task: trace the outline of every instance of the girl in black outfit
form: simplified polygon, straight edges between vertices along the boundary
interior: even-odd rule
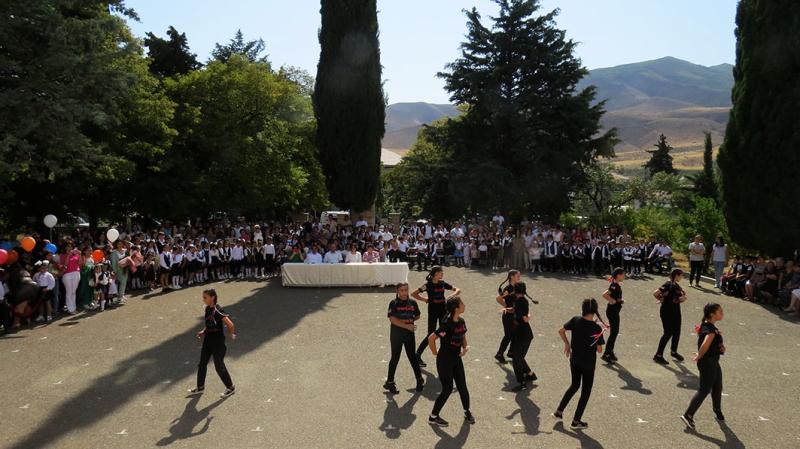
[[[663,285],[653,293],[654,297],[661,303],[660,313],[663,329],[663,334],[659,342],[657,352],[653,359],[657,363],[664,365],[669,363],[662,355],[667,343],[671,338],[671,356],[677,361],[681,362],[685,359],[677,352],[680,338],[681,316],[680,304],[686,301],[687,298],[685,293],[678,283],[682,280],[683,271],[679,269],[673,269],[670,275],[670,280]]]
[[[602,360],[608,363],[612,363],[618,360],[614,352],[615,344],[619,332],[620,322],[620,312],[624,301],[622,297],[622,290],[620,284],[625,278],[625,269],[617,267],[613,270],[609,287],[603,295],[603,297],[608,303],[606,313],[609,323],[610,329],[610,333]]]
[[[521,281],[521,273],[517,270],[510,270],[505,281],[498,286],[498,295],[495,300],[503,307],[502,320],[504,334],[495,358],[500,364],[506,364],[507,362],[503,354],[509,346],[513,332],[513,324],[514,320],[513,309],[515,298],[513,294],[515,285]],[[509,348],[508,357],[513,358],[512,353]]]
[[[565,393],[557,409],[552,415],[558,419],[563,419],[563,411],[579,388],[582,390],[571,426],[574,429],[583,429],[589,426],[581,420],[592,390],[596,361],[596,354],[601,352],[604,343],[603,334],[603,328],[595,322],[595,317],[600,318],[597,301],[593,298],[583,300],[582,307],[582,316],[575,316],[560,329],[559,333],[564,343],[564,352],[570,359],[570,365],[572,381],[570,386]],[[571,331],[571,342],[566,335],[566,331]]]
[[[409,298],[408,283],[402,283],[397,285],[396,298],[390,302],[387,315],[391,324],[390,335],[391,358],[389,363],[387,380],[383,387],[391,394],[399,394],[394,381],[395,373],[403,348],[404,348],[417,380],[416,391],[421,393],[424,383],[418,361],[414,351],[415,339],[414,332],[416,328],[414,322],[420,318],[420,310],[415,300]]]
[[[443,281],[443,271],[442,267],[437,265],[432,267],[426,278],[426,284],[415,290],[411,295],[415,300],[424,302],[428,304],[427,331],[427,336],[435,331],[443,320],[446,313],[445,303],[448,298],[445,294],[445,290],[454,290],[450,298],[459,296],[460,290]],[[422,340],[416,352],[418,360],[419,366],[426,367],[426,363],[422,360],[421,356],[428,344],[427,338]],[[425,297],[419,294],[423,292],[427,293]]]
[[[458,390],[464,411],[464,418],[469,424],[474,424],[475,420],[470,411],[470,398],[466,383],[465,373],[462,358],[467,352],[469,348],[465,334],[467,330],[465,322],[461,316],[466,308],[463,302],[459,297],[455,296],[447,299],[446,306],[447,314],[442,324],[435,332],[430,334],[427,340],[428,345],[431,351],[436,357],[437,372],[443,389],[436,400],[431,414],[428,420],[429,424],[445,427],[449,423],[438,415],[452,392],[454,382]],[[437,351],[436,339],[441,339],[440,347]]]
[[[235,394],[235,387],[227,370],[224,361],[226,349],[223,326],[227,328],[232,340],[236,339],[235,327],[229,316],[217,303],[217,292],[213,289],[203,290],[203,301],[206,305],[204,317],[204,329],[197,333],[197,339],[203,338],[200,361],[198,368],[196,388],[189,390],[189,395],[198,395],[203,394],[208,361],[213,357],[216,371],[227,389],[220,396],[224,398]]]
[[[525,359],[533,339],[533,334],[529,322],[529,307],[526,290],[526,285],[520,281],[514,287],[513,297],[514,301],[512,310],[513,322],[513,332],[511,342],[511,351],[513,354],[512,362],[514,371],[518,384],[511,390],[517,392],[527,389],[527,381],[537,381],[537,376],[530,368]],[[538,304],[536,300],[531,300],[535,303]]]
[[[718,421],[725,421],[721,409],[722,385],[722,372],[719,363],[720,356],[726,353],[722,335],[715,325],[719,321],[723,319],[724,314],[720,304],[710,303],[704,307],[702,323],[697,330],[698,338],[698,352],[694,358],[697,363],[700,374],[700,382],[698,391],[692,399],[685,413],[679,417],[687,426],[693,429],[695,428],[694,415],[709,393],[712,395],[713,409]]]

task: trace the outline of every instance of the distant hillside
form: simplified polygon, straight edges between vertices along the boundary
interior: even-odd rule
[[[433,104],[421,102],[414,103],[398,103],[387,106],[386,111],[386,131],[383,141],[383,148],[395,150],[402,154],[414,144],[419,128],[424,124],[428,124],[441,118],[459,115],[456,106],[449,104]]]
[[[731,64],[725,64],[709,67],[698,65],[672,57],[666,57],[661,59],[592,70],[579,86],[596,85],[599,100],[605,99],[607,112],[603,120],[604,127],[617,127],[622,141],[616,148],[618,159],[631,161],[646,157],[644,150],[652,146],[661,132],[667,135],[671,145],[681,152],[697,152],[703,145],[703,131],[710,130],[716,147],[721,143],[728,117],[733,80]],[[400,103],[387,106],[387,130],[382,146],[402,154],[413,144],[420,126],[447,116],[454,116],[459,113],[454,106],[423,103]],[[692,157],[685,160],[691,165],[697,159]]]

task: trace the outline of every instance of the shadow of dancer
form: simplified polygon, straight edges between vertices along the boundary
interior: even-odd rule
[[[675,365],[679,368],[676,370],[670,365],[664,365],[664,368],[673,373],[678,381],[676,386],[683,389],[694,390],[698,390],[699,380],[698,376],[691,371],[682,363],[676,361]]]
[[[434,447],[436,449],[460,449],[464,447],[469,435],[471,426],[468,422],[463,421],[458,433],[454,436],[452,436],[447,433],[441,428],[437,426],[432,426],[433,430],[439,438],[439,440]]]
[[[511,414],[505,417],[508,420],[512,420],[517,414],[524,427],[524,431],[520,432],[511,432],[515,434],[521,434],[536,435],[542,432],[539,431],[541,409],[530,399],[529,395],[531,390],[537,388],[537,384],[530,384],[528,390],[524,390],[515,394],[515,401],[518,405],[518,409],[514,410]],[[510,386],[516,384],[516,378],[513,372],[505,365],[499,365],[505,372],[507,380],[506,388],[503,388],[504,391],[510,391]]]
[[[178,440],[188,439],[206,432],[209,428],[213,416],[209,416],[212,410],[222,404],[226,398],[219,399],[200,410],[196,409],[201,396],[195,396],[187,403],[181,416],[172,421],[169,429],[170,435],[161,439],[157,442],[157,446],[166,446],[171,444]],[[198,431],[193,430],[202,422],[202,426]]]
[[[384,419],[379,428],[385,435],[388,439],[396,439],[400,437],[401,431],[410,428],[416,419],[416,415],[412,413],[414,406],[422,395],[420,394],[414,394],[402,407],[398,407],[398,403],[395,399],[397,395],[386,394],[386,408],[384,414]]]
[[[578,440],[581,449],[603,449],[603,446],[596,440],[586,434],[584,430],[567,430],[564,426],[563,422],[559,421],[554,425],[553,430]]]
[[[631,391],[644,395],[652,395],[652,390],[643,387],[643,383],[640,379],[636,377],[622,365],[616,363],[614,364],[603,364],[603,366],[610,370],[615,372],[621,380],[626,384],[619,389]]]
[[[743,443],[729,427],[725,422],[719,422],[720,427],[723,432],[725,437],[725,441],[699,433],[695,430],[687,428],[683,432],[715,445],[722,449],[745,449],[746,447]]]

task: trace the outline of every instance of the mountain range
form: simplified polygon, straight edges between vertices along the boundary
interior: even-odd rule
[[[705,131],[710,131],[715,147],[721,143],[731,104],[731,91],[733,84],[732,65],[724,64],[708,67],[671,57],[593,70],[579,83],[579,89],[592,84],[597,87],[597,100],[605,100],[606,113],[602,121],[604,128],[617,127],[621,141],[615,149],[620,161],[641,159],[655,142],[659,134],[664,133],[677,153],[676,159],[681,159],[686,166],[699,164]],[[383,147],[402,154],[413,144],[420,126],[441,118],[458,114],[456,106],[447,104],[420,103],[393,103],[387,107],[386,133],[383,141]]]

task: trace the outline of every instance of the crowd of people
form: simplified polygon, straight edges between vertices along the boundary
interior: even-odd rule
[[[105,231],[81,227],[60,235],[51,242],[32,231],[28,233],[37,243],[30,252],[18,247],[18,242],[4,241],[6,248],[16,248],[18,260],[6,265],[0,298],[7,302],[0,326],[19,326],[22,320],[48,322],[60,313],[73,314],[80,310],[92,311],[123,304],[131,291],[176,290],[193,284],[232,279],[260,279],[278,276],[283,263],[337,263],[404,262],[421,271],[435,265],[499,270],[512,268],[528,272],[559,272],[577,275],[608,275],[613,267],[621,267],[630,278],[649,272],[666,273],[674,266],[673,249],[663,240],[633,238],[626,229],[614,227],[565,227],[529,220],[510,223],[499,211],[491,217],[435,223],[424,220],[411,220],[398,224],[387,223],[370,225],[362,216],[352,222],[349,216],[329,216],[325,221],[249,222],[242,220],[211,220],[188,223],[165,223],[148,227],[136,223],[112,228],[119,236],[111,242]],[[733,264],[724,272],[729,257],[725,243],[718,239],[710,253],[717,274],[716,285],[725,292],[754,300],[774,301],[794,313],[800,311],[800,268],[779,259],[768,261],[758,258],[733,258]],[[21,300],[13,289],[20,272],[27,273],[40,289],[40,297],[12,315]],[[691,270],[689,281],[699,283],[707,254],[699,235],[688,247]]]

